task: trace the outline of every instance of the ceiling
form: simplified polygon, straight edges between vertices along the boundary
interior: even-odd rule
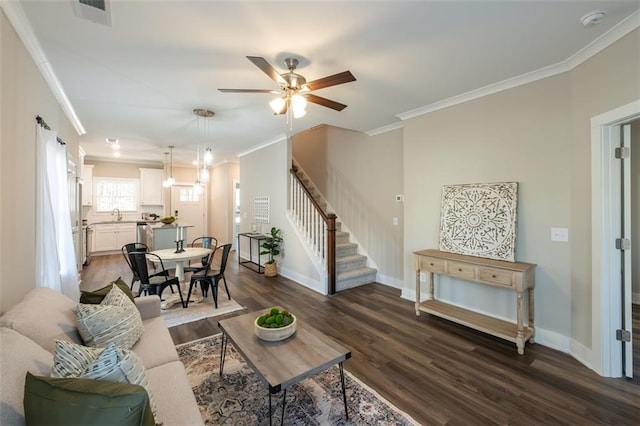
[[[237,155],[286,135],[324,124],[365,132],[399,124],[402,114],[566,61],[640,9],[640,1],[375,1],[138,1],[111,0],[111,27],[75,16],[72,0],[20,1],[21,6],[31,28],[86,132],[79,140],[88,158],[114,158],[104,138],[118,138],[122,160],[164,161],[168,145],[174,145],[174,164],[187,163],[195,158],[197,146],[214,148],[215,162],[236,161]],[[268,104],[275,95],[222,93],[217,88],[278,89],[277,85],[245,57],[262,56],[281,72],[285,72],[284,58],[295,57],[300,61],[297,71],[310,81],[349,69],[357,79],[353,82],[319,90],[313,93],[349,105],[340,112],[309,103],[306,116],[295,120],[291,131],[284,116],[274,116]],[[579,20],[584,14],[597,9],[607,12],[601,25],[585,28]],[[216,112],[205,132],[191,110],[204,107]]]

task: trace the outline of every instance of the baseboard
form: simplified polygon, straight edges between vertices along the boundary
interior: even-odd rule
[[[391,277],[378,273],[376,279],[377,282],[388,286],[400,289],[402,289],[404,285],[404,280],[402,280]]]
[[[279,265],[279,269],[278,274],[295,282],[321,294],[326,295],[327,293],[320,290],[323,286],[323,284],[317,280],[310,279],[309,277],[292,271]]]
[[[592,359],[592,353],[591,349],[586,347],[582,344],[574,340],[571,340],[570,345],[570,355],[574,357],[578,361],[586,367],[594,371],[595,371],[590,361],[588,361]]]

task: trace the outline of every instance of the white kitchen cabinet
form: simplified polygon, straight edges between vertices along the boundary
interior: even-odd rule
[[[140,168],[140,206],[159,206],[163,205],[163,169],[154,169]]]
[[[122,246],[129,243],[136,242],[136,223],[125,223],[123,224],[94,224],[93,243],[92,252],[96,252],[120,250]]]
[[[81,175],[83,181],[82,190],[82,206],[93,206],[93,165],[83,165]]]

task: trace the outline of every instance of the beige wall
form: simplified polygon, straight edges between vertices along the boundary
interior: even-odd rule
[[[36,130],[35,116],[40,115],[65,142],[70,159],[78,163],[78,136],[63,112],[27,51],[4,14],[0,11],[0,85],[1,89],[0,112],[0,293],[0,313],[4,312],[22,298],[27,292],[35,287],[35,271],[36,179]]]
[[[356,241],[378,269],[378,281],[388,284],[402,286],[403,274],[402,264],[403,230],[403,203],[396,202],[395,196],[403,194],[402,129],[371,137],[361,133],[331,126],[321,126],[293,136],[293,156],[305,171],[352,235],[352,241]],[[395,217],[398,222],[397,226],[392,223]]]
[[[640,30],[636,30],[575,69],[571,73],[571,117],[572,133],[571,137],[572,149],[571,167],[572,171],[571,216],[573,227],[571,250],[572,304],[572,337],[587,347],[591,347],[591,258],[591,190],[591,167],[590,148],[591,134],[590,121],[593,117],[640,99]]]
[[[234,215],[234,192],[233,183],[240,180],[239,163],[225,163],[215,167],[211,170],[210,187],[210,214],[209,216],[211,235],[215,236],[220,244],[233,243],[235,248]]]
[[[631,123],[631,146],[632,150],[631,163],[631,236],[633,252],[632,259],[632,290],[634,303],[640,304],[640,118]]]
[[[574,343],[590,348],[591,342],[591,207],[590,118],[639,98],[639,59],[640,31],[636,30],[572,71],[406,121],[404,133],[405,231],[405,295],[411,295],[413,286],[413,250],[438,246],[439,207],[441,186],[445,184],[502,181],[519,181],[517,260],[536,263],[536,313],[537,341],[566,350]],[[498,289],[479,289],[471,284],[445,279],[441,296],[460,304],[514,319],[513,296]],[[550,227],[569,227],[570,243],[550,242]]]

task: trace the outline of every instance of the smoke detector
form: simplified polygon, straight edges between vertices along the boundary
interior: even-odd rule
[[[592,11],[586,14],[580,19],[582,23],[585,28],[597,25],[601,23],[605,17],[606,13],[600,10],[595,10],[597,11]]]

